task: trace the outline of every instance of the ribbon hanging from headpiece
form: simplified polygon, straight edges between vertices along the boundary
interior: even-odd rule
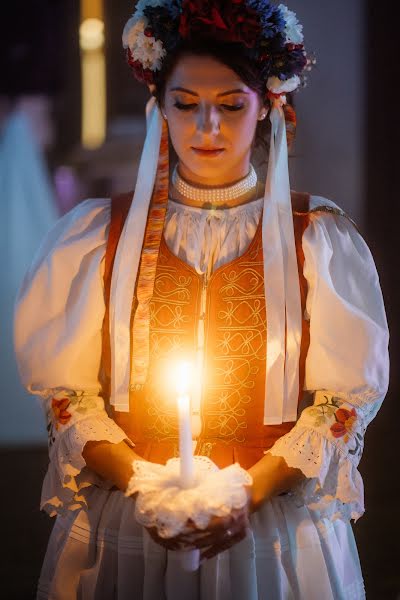
[[[115,258],[111,284],[110,307],[111,370],[111,393],[110,402],[118,411],[129,412],[129,395],[131,367],[129,358],[131,354],[130,343],[130,329],[132,302],[135,291],[135,284],[137,279],[150,203],[157,171],[163,122],[161,113],[153,96],[146,105],[147,132],[139,166],[136,185],[132,202],[119,242]]]
[[[281,96],[272,100],[272,107],[270,112],[271,134],[268,168],[265,188],[263,218],[263,231],[264,284],[265,288],[267,327],[266,379],[264,410],[264,424],[270,425],[297,420],[297,408],[299,389],[299,362],[302,324],[300,291],[294,233],[288,164],[288,153],[284,112],[282,106],[286,99]]]

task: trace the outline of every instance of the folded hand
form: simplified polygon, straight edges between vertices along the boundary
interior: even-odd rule
[[[146,528],[153,540],[170,550],[180,550],[193,549],[197,548],[202,550],[201,559],[208,559],[231,547],[245,537],[249,528],[248,508],[246,505],[243,509],[234,509],[229,515],[222,517],[213,517],[205,530],[198,529],[193,522],[188,521],[188,531],[171,538],[166,539],[159,536],[156,528]]]

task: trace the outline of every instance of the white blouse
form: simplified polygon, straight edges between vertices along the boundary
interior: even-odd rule
[[[307,357],[304,389],[313,393],[310,401],[305,403],[294,428],[278,440],[268,452],[284,457],[289,466],[300,468],[307,477],[293,492],[299,501],[327,516],[358,519],[364,512],[362,479],[357,468],[361,456],[365,429],[379,409],[387,390],[389,365],[388,352],[388,328],[379,280],[369,248],[354,226],[347,218],[335,214],[313,213],[303,236],[302,243],[305,257],[304,274],[308,283],[306,317],[310,319],[310,344]],[[115,443],[125,440],[132,443],[106,412],[98,376],[101,354],[101,331],[105,308],[103,283],[104,261],[110,218],[110,199],[88,199],[63,216],[46,236],[23,281],[17,298],[15,312],[15,346],[22,382],[30,392],[41,397],[48,422],[50,464],[42,488],[41,508],[53,515],[85,505],[84,488],[94,484],[107,489],[113,486],[85,466],[82,451],[88,440],[106,440]],[[262,209],[262,198],[242,206],[221,210],[198,209],[169,202],[164,232],[166,241],[172,252],[188,262],[200,273],[215,268],[243,254],[255,233]],[[311,196],[311,208],[324,204],[336,208],[334,203],[324,198]]]

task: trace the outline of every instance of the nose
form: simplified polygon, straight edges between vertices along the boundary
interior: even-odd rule
[[[208,135],[218,133],[220,129],[220,120],[218,109],[212,105],[207,104],[202,106],[200,106],[200,110],[198,111],[197,124],[197,129],[203,133]]]

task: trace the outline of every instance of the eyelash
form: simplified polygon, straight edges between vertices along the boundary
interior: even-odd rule
[[[186,104],[181,103],[177,100],[174,104],[174,106],[180,110],[184,111],[188,111],[192,109],[198,105],[194,103]],[[240,110],[243,109],[244,105],[245,104],[231,105],[222,104],[221,106],[225,109],[231,112],[235,112]]]

